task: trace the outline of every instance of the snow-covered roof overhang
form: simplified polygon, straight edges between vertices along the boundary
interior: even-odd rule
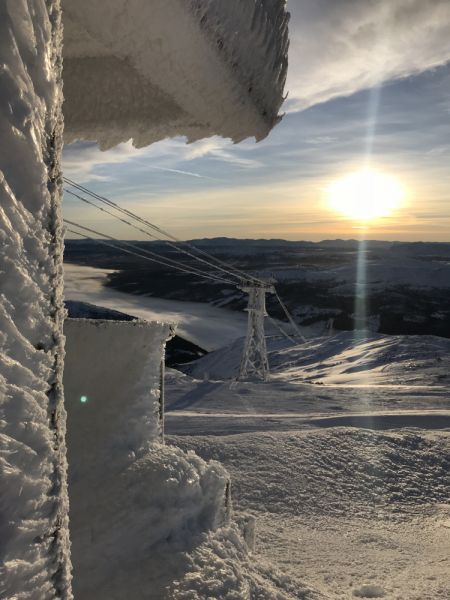
[[[254,136],[257,140],[263,139],[278,122],[287,69],[288,29],[289,14],[285,12],[285,0],[63,0],[64,44],[64,92],[65,140],[70,143],[79,140],[97,141],[104,150],[132,138],[135,147],[142,147],[167,137],[186,136],[189,142],[214,135],[230,138],[235,142]]]

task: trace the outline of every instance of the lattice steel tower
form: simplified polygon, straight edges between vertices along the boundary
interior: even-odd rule
[[[275,293],[274,287],[275,279],[270,278],[268,279],[261,279],[254,282],[242,281],[238,288],[249,294],[249,300],[247,309],[248,313],[248,324],[247,333],[240,365],[238,379],[241,380],[248,377],[257,377],[267,381],[269,374],[269,365],[267,355],[264,327],[264,318],[267,314],[265,308],[265,293]]]

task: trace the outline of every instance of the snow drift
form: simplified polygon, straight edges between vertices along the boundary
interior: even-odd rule
[[[316,431],[296,431],[225,436],[170,436],[170,440],[186,451],[193,450],[206,460],[212,459],[221,461],[233,477],[233,502],[236,509],[253,511],[257,515],[266,511],[273,514],[345,516],[351,514],[375,520],[381,511],[392,520],[399,519],[412,507],[448,502],[448,487],[450,483],[450,460],[449,431],[432,433],[417,429],[379,432],[341,427]]]
[[[142,0],[121,1],[99,0],[62,1],[65,38],[64,51],[65,138],[68,143],[81,139],[98,141],[103,151],[133,137],[133,146],[142,147],[167,137],[186,136],[190,142],[214,135],[228,137],[237,142],[251,136],[262,140],[279,121],[278,111],[283,101],[283,90],[286,77],[288,41],[288,15],[285,11],[285,0],[167,0],[163,2]]]

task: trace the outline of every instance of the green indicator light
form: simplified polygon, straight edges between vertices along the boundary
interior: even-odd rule
[[[81,398],[81,402],[84,403],[87,401],[87,397],[86,396],[82,396]]]

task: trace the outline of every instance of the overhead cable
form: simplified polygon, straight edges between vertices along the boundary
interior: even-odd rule
[[[208,253],[172,235],[160,228],[110,200],[95,193],[65,177],[64,179],[68,184],[98,200],[110,206],[156,231],[176,242],[183,244],[192,250],[205,256],[226,268],[216,267],[230,275],[236,277],[236,273],[241,277],[248,280],[252,280],[257,282],[263,284],[261,280],[245,273],[232,265],[230,265]],[[235,274],[228,269],[231,269],[236,272]]]
[[[213,269],[218,269],[218,267],[182,249],[168,241],[154,235],[146,231],[124,219],[84,198],[65,188],[64,187],[64,191],[68,193],[83,202],[111,216],[128,225],[150,237],[156,240],[158,240],[171,247],[175,249],[177,252],[185,254],[190,257],[203,263]],[[233,276],[237,276],[232,273],[229,273]]]
[[[288,334],[283,330],[281,326],[279,326],[276,322],[271,316],[267,314],[267,316],[272,323],[282,334],[296,345],[299,347],[302,347],[302,345],[300,344],[295,340]]]
[[[147,260],[161,264],[167,267],[173,268],[185,272],[216,281],[224,282],[234,286],[234,282],[222,278],[217,276],[211,275],[190,267],[186,268],[175,261],[165,258],[161,258],[158,254],[144,250],[134,245],[112,237],[70,221],[65,219],[65,223],[75,226],[79,228],[119,243],[119,244],[127,246],[149,255],[156,256],[157,259],[148,257],[115,245],[107,243],[103,240],[101,240],[80,234],[84,237],[104,244]],[[73,233],[78,233],[71,230],[67,230]]]
[[[304,343],[308,343],[306,339],[300,331],[297,326],[286,307],[279,296],[277,292],[275,292],[275,294],[286,315],[293,327],[295,331],[297,331],[298,335],[303,339]]]

